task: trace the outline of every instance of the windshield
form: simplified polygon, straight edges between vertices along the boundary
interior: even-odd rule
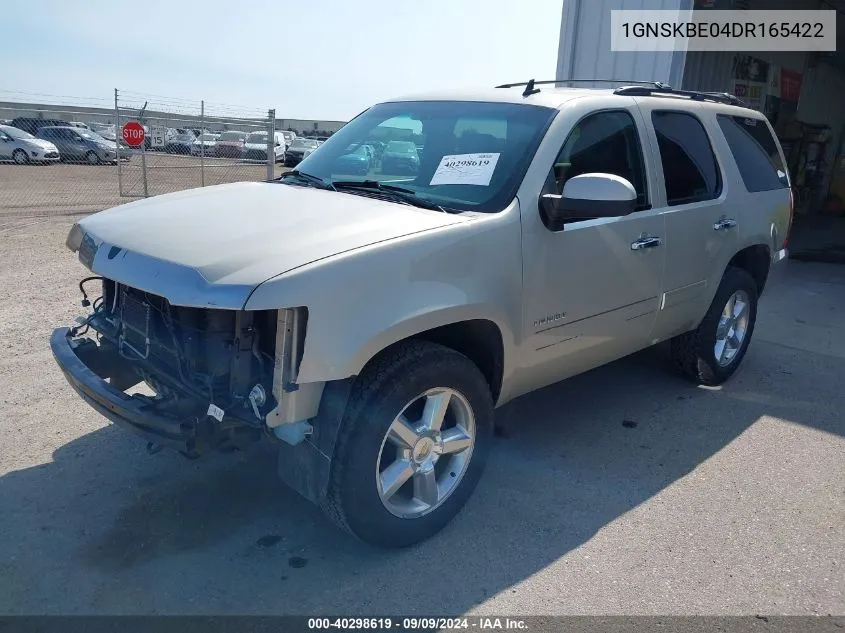
[[[85,129],[81,128],[74,128],[74,132],[83,138],[89,140],[99,142],[109,142],[100,135]]]
[[[310,155],[297,167],[300,171],[325,180],[370,180],[402,187],[431,203],[456,209],[494,212],[502,209],[511,202],[544,133],[557,110],[536,105],[474,102],[432,101],[385,103],[374,106],[350,122],[323,144],[321,151]],[[338,159],[365,145],[371,146],[374,154],[366,174],[350,174],[350,161]]]
[[[17,128],[11,126],[7,126],[3,125],[5,126],[0,126],[0,130],[5,133],[9,136],[15,139],[25,140],[26,139],[34,139],[35,137],[31,134]]]
[[[198,136],[198,141],[212,141],[217,140],[218,136],[214,134],[210,134],[206,133],[207,134],[201,134],[199,138]]]
[[[246,138],[246,134],[242,132],[231,131],[222,133],[218,139],[220,141],[242,141]]]
[[[295,138],[292,143],[291,148],[315,148],[319,145],[315,140],[299,138]]]
[[[254,144],[258,144],[267,145],[267,138],[268,138],[266,133],[254,133],[250,134],[246,141],[247,143]]]

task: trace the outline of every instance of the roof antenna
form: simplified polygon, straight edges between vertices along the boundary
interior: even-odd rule
[[[525,89],[522,94],[523,98],[540,92],[540,88],[535,88],[535,79],[530,79],[526,85]]]

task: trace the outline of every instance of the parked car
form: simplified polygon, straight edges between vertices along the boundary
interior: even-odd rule
[[[165,146],[165,151],[168,153],[188,155],[191,154],[193,146],[196,141],[196,137],[190,131],[177,134],[168,141]]]
[[[129,158],[129,154],[122,150],[118,153],[117,144],[104,138],[93,132],[84,129],[68,126],[43,127],[38,130],[37,137],[53,143],[58,149],[63,161],[84,161],[90,164],[94,165],[106,162],[115,164],[120,156],[121,159]]]
[[[399,175],[412,174],[416,174],[419,168],[420,162],[416,147],[413,142],[405,141],[389,141],[386,145],[381,158],[381,172]]]
[[[293,167],[299,164],[303,160],[305,151],[309,149],[315,149],[318,145],[317,140],[301,137],[296,137],[285,152],[284,166]]]
[[[88,130],[89,129],[90,129],[88,125],[86,123],[77,121],[71,121],[66,124],[72,127],[75,127]]]
[[[89,129],[106,139],[116,143],[117,137],[114,124],[89,123]]]
[[[36,137],[24,131],[12,126],[0,125],[0,160],[13,160],[18,164],[25,164],[31,162],[45,163],[58,162],[60,158],[59,151],[53,143]]]
[[[334,169],[336,174],[360,175],[364,175],[368,174],[371,168],[372,158],[372,149],[367,145],[362,144],[355,146],[350,146],[347,152],[336,159]]]
[[[219,136],[215,145],[215,156],[229,158],[241,158],[244,144],[248,134],[242,131],[225,131]]]
[[[356,117],[294,170],[269,183],[238,183],[141,200],[85,218],[71,228],[66,243],[103,286],[82,326],[54,330],[51,351],[72,387],[99,412],[156,446],[169,446],[192,457],[211,448],[229,449],[248,437],[277,443],[277,474],[307,498],[319,504],[338,525],[372,545],[403,548],[441,531],[470,497],[491,455],[495,406],[665,340],[679,372],[698,385],[720,385],[736,371],[750,347],[761,293],[782,273],[792,218],[792,197],[783,153],[766,117],[726,95],[674,92],[664,86],[594,90],[536,87],[532,81],[524,88],[452,93],[378,104]],[[336,180],[335,162],[378,127],[398,121],[425,129],[424,172],[400,182],[391,176]],[[479,120],[495,133],[455,133],[461,122]],[[128,395],[142,381],[160,396]],[[607,383],[603,398],[624,386]]]
[[[281,133],[284,137],[286,146],[289,146],[297,136],[295,132],[287,130],[282,130]]]
[[[37,133],[38,129],[42,127],[65,126],[69,125],[67,121],[52,119],[43,119],[23,117],[20,117],[13,119],[10,125],[24,131],[34,135]]]
[[[191,155],[195,156],[199,156],[203,155],[210,156],[214,155],[214,148],[219,135],[206,132],[200,135],[191,145]]]
[[[267,161],[267,140],[268,136],[267,132],[255,132],[250,134],[247,138],[243,148],[243,158],[253,160]],[[279,162],[283,161],[286,148],[285,140],[283,135],[280,131],[274,133],[274,148],[275,162]]]

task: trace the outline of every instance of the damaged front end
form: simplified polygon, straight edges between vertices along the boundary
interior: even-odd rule
[[[294,418],[307,419],[316,407],[312,397],[303,409],[294,397],[285,397],[299,388],[294,383],[304,340],[305,308],[252,311],[175,306],[162,297],[101,277],[88,277],[81,284],[84,305],[89,305],[85,290],[98,282],[102,293],[91,305],[93,312],[73,328],[59,328],[51,337],[52,352],[71,385],[93,408],[112,421],[145,437],[151,449],[165,445],[193,458],[210,449],[229,450],[274,433],[271,427],[296,428],[304,435],[311,427],[290,425]],[[127,393],[144,383],[149,393]]]

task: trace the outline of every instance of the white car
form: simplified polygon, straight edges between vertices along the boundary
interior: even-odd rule
[[[192,156],[199,156],[203,155],[208,156],[213,155],[214,151],[214,147],[219,136],[218,134],[208,133],[201,133],[193,143],[190,150]]]
[[[56,146],[50,142],[36,137],[26,132],[12,126],[0,125],[0,160],[12,160],[18,164],[26,164],[31,162],[46,163],[59,162],[60,154]]]
[[[106,139],[112,141],[117,141],[115,127],[113,124],[89,123],[89,129]]]
[[[267,162],[268,138],[267,132],[253,132],[247,137],[242,150],[243,159]],[[279,162],[283,161],[287,145],[283,134],[280,130],[274,133],[274,148],[275,162]]]

